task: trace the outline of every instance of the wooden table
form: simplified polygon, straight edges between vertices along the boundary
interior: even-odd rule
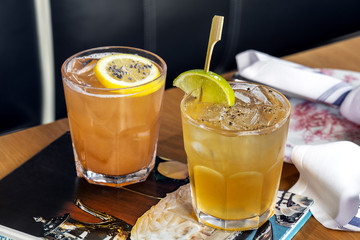
[[[46,146],[64,133],[69,130],[67,119],[62,119],[52,123],[31,128],[6,135],[0,137],[0,179],[29,159]],[[316,68],[332,68],[356,71],[360,72],[360,37],[356,37],[351,39],[324,46],[292,55],[284,57],[285,59],[311,67]],[[180,100],[184,94],[178,89],[172,88],[165,92],[164,106],[162,116],[162,122],[158,147],[158,153],[159,155],[185,162],[186,156],[183,147],[179,106]],[[334,231],[325,228],[312,217],[297,234],[293,239],[360,239],[360,233]],[[280,189],[287,190],[295,183],[298,178],[298,173],[295,167],[289,164],[284,164],[281,182]],[[129,212],[125,220],[132,224],[134,224],[138,216],[129,216]],[[144,198],[142,201],[148,201],[145,205],[144,209],[137,214],[144,211],[155,201]],[[230,79],[233,73],[224,74],[225,78]]]

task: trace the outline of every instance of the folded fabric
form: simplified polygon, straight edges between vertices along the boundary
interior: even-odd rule
[[[360,231],[360,199],[360,147],[352,142],[345,141],[316,145],[307,145],[295,146],[292,152],[292,163],[296,166],[300,173],[300,177],[298,181],[289,191],[294,193],[303,195],[311,198],[315,201],[310,209],[314,217],[324,226],[330,229]]]
[[[253,50],[248,50],[236,55],[237,66],[240,75],[246,79],[266,85],[270,86],[286,94],[303,98],[312,101],[320,102],[340,107],[341,114],[350,121],[360,124],[360,87],[353,91],[353,87],[349,84],[340,80],[318,72],[314,69],[309,68],[295,63],[284,60]]]

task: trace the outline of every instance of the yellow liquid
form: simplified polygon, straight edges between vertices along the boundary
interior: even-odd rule
[[[153,160],[155,155],[159,129],[159,120],[164,89],[165,75],[154,88],[157,88],[149,94],[138,96],[124,96],[115,92],[94,90],[85,92],[73,84],[68,82],[64,82],[64,87],[71,133],[75,152],[75,156],[85,170],[100,174],[116,176],[129,174],[148,167]],[[104,88],[97,80],[93,74],[85,74],[77,76],[78,81],[92,86]],[[83,63],[73,63],[74,66],[78,65],[82,67]]]
[[[273,207],[280,179],[282,169],[289,119],[281,126],[270,131],[254,131],[249,134],[239,134],[232,132],[227,132],[222,129],[218,122],[204,124],[202,119],[190,119],[189,116],[196,116],[199,112],[203,112],[202,106],[194,102],[187,103],[187,107],[183,107],[182,114],[183,133],[185,148],[187,154],[191,187],[194,205],[198,212],[202,212],[217,218],[227,220],[233,220],[257,218],[268,211],[270,217],[273,212]],[[205,125],[213,127],[210,131]]]

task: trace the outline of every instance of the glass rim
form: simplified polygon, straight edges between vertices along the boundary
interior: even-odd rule
[[[121,92],[126,90],[133,89],[151,84],[157,81],[159,81],[155,86],[161,82],[163,82],[158,80],[164,79],[167,71],[167,65],[165,61],[161,57],[156,54],[146,50],[138,48],[125,46],[103,46],[101,47],[91,48],[76,53],[66,59],[63,63],[61,67],[62,79],[64,81],[68,81],[82,88],[91,90],[95,91],[99,91],[112,92],[117,91]],[[81,85],[70,76],[66,73],[69,73],[65,70],[68,64],[74,59],[80,56],[89,52],[95,51],[104,50],[103,52],[111,52],[111,49],[126,49],[134,51],[133,55],[137,52],[141,52],[150,55],[159,60],[160,64],[155,63],[160,66],[160,75],[156,78],[148,82],[134,86],[129,87],[115,88],[97,87]],[[154,60],[144,57],[152,61]],[[137,94],[143,91],[135,93]]]
[[[180,105],[181,113],[185,118],[189,120],[190,123],[196,126],[205,130],[219,133],[223,135],[239,136],[263,134],[270,133],[282,127],[290,118],[292,108],[290,103],[286,96],[277,90],[265,85],[250,82],[242,81],[241,82],[237,81],[228,81],[229,84],[245,84],[257,86],[262,86],[275,92],[281,96],[287,106],[287,110],[286,114],[279,122],[274,125],[265,127],[260,129],[252,130],[229,129],[226,129],[212,126],[208,126],[197,121],[187,114],[184,108],[185,102],[188,98],[192,96],[191,94],[185,94],[181,101]]]

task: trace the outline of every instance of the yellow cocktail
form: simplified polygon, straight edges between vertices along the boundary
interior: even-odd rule
[[[272,216],[275,198],[279,183],[283,162],[290,112],[290,105],[287,99],[281,94],[267,87],[246,83],[231,83],[236,98],[235,105],[231,107],[220,104],[201,102],[195,97],[188,95],[182,100],[181,106],[184,142],[188,160],[190,179],[194,207],[200,221],[218,228],[234,230],[243,230],[257,228]]]
[[[78,176],[87,178],[88,182],[112,186],[120,186],[144,180],[153,168],[159,129],[159,119],[162,103],[166,73],[166,63],[156,55],[143,50],[121,47],[112,47],[110,48],[101,48],[84,51],[68,59],[64,64],[62,70],[64,87],[70,127]],[[94,69],[99,59],[112,54],[130,54],[136,56],[135,60],[121,67],[112,65],[108,68],[113,71],[114,75],[119,76],[119,82],[127,77],[125,84],[132,84],[133,79],[125,73],[125,68],[145,76],[149,73],[151,68],[156,68],[159,76],[145,83],[123,88],[111,88],[105,87],[94,74]],[[138,56],[146,58],[149,63],[137,62]]]

